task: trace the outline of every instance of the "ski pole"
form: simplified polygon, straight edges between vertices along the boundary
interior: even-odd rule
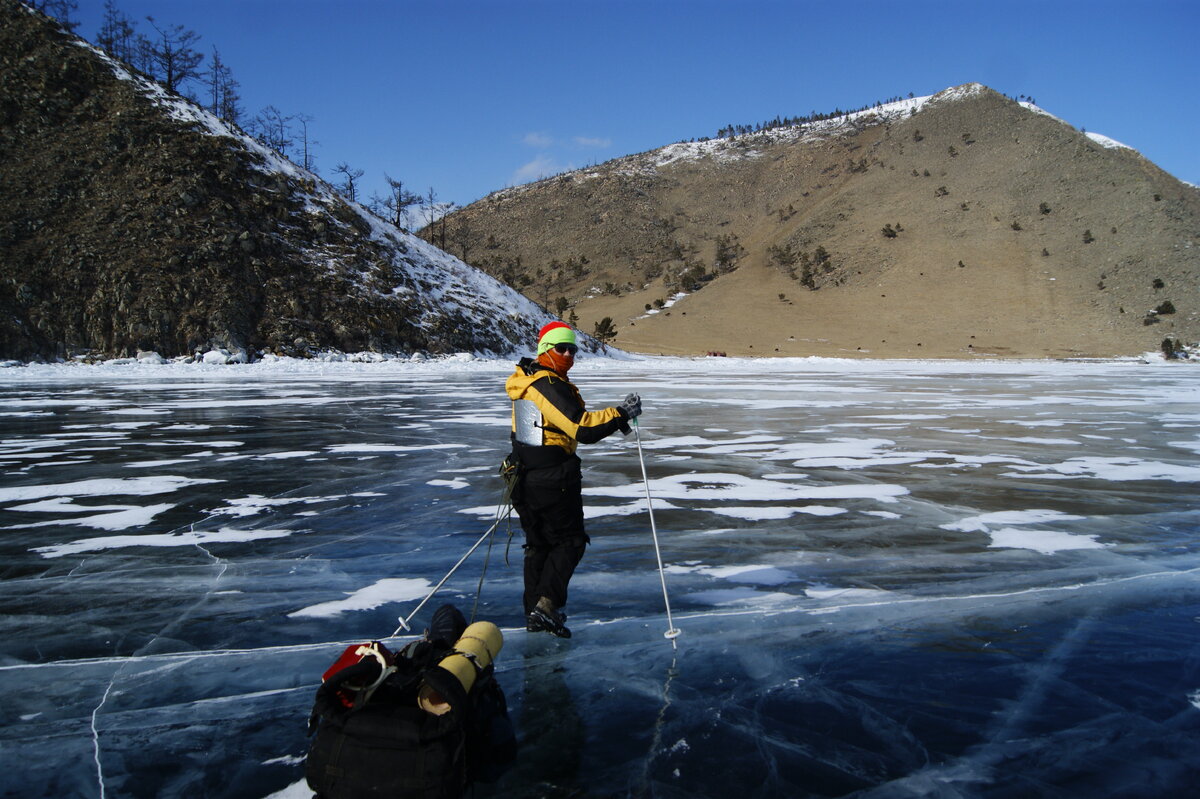
[[[673,623],[666,584],[665,575],[653,512],[649,483],[644,458],[640,437],[640,427],[636,418],[630,420],[634,429],[645,490],[653,540],[663,593],[668,623],[668,629],[663,635],[671,641],[673,649],[677,649],[676,639],[681,632]]]
[[[409,623],[423,607],[449,579],[453,574],[467,559],[492,533],[512,512],[511,504],[495,522],[475,543],[425,597],[415,609],[406,617],[399,617],[399,625],[389,638],[396,638],[402,630],[410,631]]]

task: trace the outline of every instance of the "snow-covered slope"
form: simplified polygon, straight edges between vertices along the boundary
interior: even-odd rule
[[[6,78],[0,90],[5,107],[14,109],[12,126],[0,138],[16,156],[6,166],[6,186],[0,189],[0,223],[24,230],[0,268],[0,306],[0,357],[25,359],[131,355],[151,349],[169,357],[214,348],[301,355],[330,350],[350,351],[507,354],[528,349],[538,328],[554,316],[514,290],[340,196],[327,182],[251,137],[21,5],[6,1],[0,7],[0,57]]]

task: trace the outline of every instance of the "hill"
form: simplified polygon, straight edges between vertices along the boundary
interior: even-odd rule
[[[927,97],[903,100],[855,113],[705,141],[679,143],[492,194],[421,232],[550,308],[577,315],[584,330],[610,316],[621,348],[650,353],[695,354],[972,357],[977,355],[1052,357],[1132,355],[1159,349],[1163,340],[1200,340],[1197,282],[1200,272],[1200,191],[1170,176],[1128,147],[1074,128],[1029,103],[1017,102],[975,83]]]
[[[0,357],[25,359],[131,355],[142,349],[175,356],[213,348],[305,355],[321,350],[440,353],[462,351],[506,353],[525,348],[550,315],[504,285],[342,199],[320,179],[106,55],[15,0],[0,0],[0,321]]]

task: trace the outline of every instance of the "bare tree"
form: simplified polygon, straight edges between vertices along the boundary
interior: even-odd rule
[[[334,167],[334,172],[344,177],[343,182],[335,187],[348,199],[353,202],[357,201],[357,180],[364,175],[363,169],[352,169],[346,162],[341,162]]]
[[[422,199],[422,207],[425,209],[426,223],[431,228],[436,218],[435,216],[437,204],[437,195],[432,185],[426,194]],[[432,243],[432,228],[430,234],[430,240]]]
[[[241,115],[239,88],[240,84],[233,78],[231,70],[222,60],[218,51],[214,45],[207,76],[210,94],[210,103],[209,110],[216,116],[225,121],[237,124]]]
[[[152,16],[146,16],[147,20],[158,34],[157,42],[144,38],[145,49],[152,75],[163,83],[170,92],[178,93],[184,83],[201,77],[200,66],[205,56],[192,48],[199,39],[199,35],[178,25],[165,28],[160,27]]]
[[[456,207],[455,203],[451,202],[443,207],[440,219],[439,244],[439,249],[446,250],[447,244],[447,220],[450,214],[454,211]]]
[[[320,143],[314,139],[310,139],[308,131],[308,123],[315,120],[312,116],[305,114],[300,114],[293,117],[301,125],[301,146],[302,166],[307,170],[315,172],[315,154],[312,148]]]
[[[386,218],[399,228],[405,228],[407,221],[407,209],[413,205],[421,202],[421,197],[405,189],[402,181],[394,179],[385,173],[385,177],[388,187],[388,193],[384,196],[375,195],[372,199],[372,208],[380,216]]]
[[[267,105],[250,124],[250,132],[267,146],[286,157],[288,149],[295,143],[292,137],[291,124],[293,117],[284,115],[279,109],[272,105]]]
[[[78,4],[72,0],[28,0],[28,4],[35,10],[55,19],[68,31],[72,31],[80,24],[70,19],[70,14],[78,8]]]
[[[111,56],[132,65],[137,57],[137,44],[134,22],[120,11],[112,0],[106,0],[102,25],[97,35],[97,44]]]
[[[452,232],[452,240],[459,248],[461,252],[461,258],[464,263],[468,262],[469,249],[472,243],[472,230],[468,218],[464,215],[460,215],[456,222]]]

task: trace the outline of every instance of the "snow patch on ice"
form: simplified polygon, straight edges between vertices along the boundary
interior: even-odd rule
[[[1044,554],[1053,554],[1060,551],[1087,549],[1102,549],[1113,545],[1099,542],[1096,535],[1083,535],[1051,530],[1035,530],[1006,526],[994,529],[996,525],[1018,525],[1054,523],[1085,520],[1086,517],[1044,509],[1034,509],[1021,511],[1002,511],[965,518],[957,522],[939,525],[940,529],[964,532],[983,532],[988,534],[992,540],[989,548],[1007,548],[1028,549]]]
[[[777,480],[760,479],[733,473],[687,473],[650,480],[651,496],[682,500],[723,500],[783,502],[794,500],[833,499],[871,499],[892,503],[896,497],[908,494],[908,490],[902,486],[888,484],[858,485],[798,486],[785,484]],[[620,486],[588,487],[582,492],[587,495],[620,498],[635,497],[645,492],[644,484],[639,482]]]
[[[370,610],[386,604],[409,601],[421,598],[426,594],[431,585],[427,580],[419,578],[385,578],[371,585],[353,592],[346,592],[346,598],[317,604],[289,613],[289,617],[331,618],[345,612]]]
[[[1035,524],[1083,520],[1087,517],[1063,513],[1058,511],[1041,509],[1018,511],[1001,511],[965,518],[957,522],[939,525],[940,529],[964,532],[987,532],[992,525]]]
[[[368,444],[352,444],[336,445],[329,447],[327,451],[340,454],[355,453],[366,453],[370,454],[420,452],[434,450],[457,449],[466,448],[465,444],[434,444],[412,445]]]
[[[997,439],[1017,443],[1023,443],[1048,446],[1074,446],[1079,443],[1073,439],[1034,437],[1030,436],[1028,437],[1006,437]],[[996,437],[982,437],[987,439]]]
[[[1048,555],[1061,551],[1087,549],[1102,549],[1113,545],[1099,542],[1096,535],[1074,535],[1064,532],[1027,530],[1012,528],[1006,528],[988,532],[992,539],[991,548],[1008,548],[1027,549]]]
[[[54,497],[104,496],[144,496],[171,492],[200,484],[223,482],[217,479],[189,478],[178,476],[154,476],[131,478],[101,478],[58,484],[47,484],[0,488],[0,503]]]
[[[263,798],[266,799],[311,799],[313,792],[308,786],[306,779],[302,779],[280,790]]]
[[[79,540],[64,544],[31,549],[46,558],[54,558],[90,552],[129,547],[160,547],[205,546],[222,543],[239,543],[291,536],[294,530],[238,530],[230,528],[223,528],[216,531],[211,531],[141,535],[128,535],[101,537]]]
[[[748,588],[714,589],[701,591],[687,594],[687,599],[698,603],[716,606],[753,604],[757,606],[766,605],[775,605],[794,602],[796,597],[790,594],[776,592],[766,593]]]
[[[665,567],[664,572],[675,574],[696,574],[748,584],[773,586],[793,582],[798,579],[795,574],[769,565],[743,564],[726,566],[690,565],[673,565]]]
[[[606,505],[602,506],[590,505],[584,508],[585,519],[591,519],[609,516],[628,516],[640,513],[647,513],[647,504],[643,499],[631,503],[620,505]],[[654,511],[679,510],[678,506],[655,497],[653,501]]]
[[[298,765],[304,763],[306,759],[304,755],[286,755],[273,758],[263,761],[263,765],[271,765],[275,764],[290,765]],[[310,799],[308,796],[304,799]]]
[[[82,526],[111,531],[128,529],[146,526],[158,515],[177,506],[171,503],[143,506],[119,505],[89,506],[76,504],[65,498],[57,498],[6,509],[13,511],[71,513],[102,511],[104,512],[88,516],[11,526],[2,529],[21,529],[65,525]]]
[[[1200,482],[1200,466],[1172,464],[1126,457],[1093,457],[1072,458],[1058,464],[1015,466],[1016,471],[1002,475],[1007,477],[1053,479],[1090,478],[1118,482],[1153,480],[1161,480],[1173,482]]]
[[[798,514],[806,514],[818,516],[830,516],[842,514],[847,512],[845,508],[829,506],[810,505],[793,507],[781,506],[759,507],[729,506],[721,506],[708,509],[713,513],[753,521],[783,520]]]
[[[466,488],[470,485],[468,481],[462,478],[455,478],[450,480],[442,479],[435,479],[427,481],[426,485],[441,487],[445,487],[456,490]]]
[[[1169,446],[1185,449],[1189,449],[1194,452],[1200,454],[1200,437],[1192,441],[1179,441],[1169,442]]]
[[[260,495],[250,495],[246,497],[225,500],[227,507],[219,508],[210,512],[214,515],[220,515],[238,517],[247,517],[265,513],[274,508],[298,504],[308,505],[328,502],[344,499],[347,495],[340,495],[324,496],[284,497],[267,498]],[[384,496],[374,492],[355,493],[348,496]]]
[[[875,601],[893,595],[889,592],[877,589],[846,587],[838,587],[823,585],[814,585],[804,589],[805,596],[812,599],[847,599]]]

